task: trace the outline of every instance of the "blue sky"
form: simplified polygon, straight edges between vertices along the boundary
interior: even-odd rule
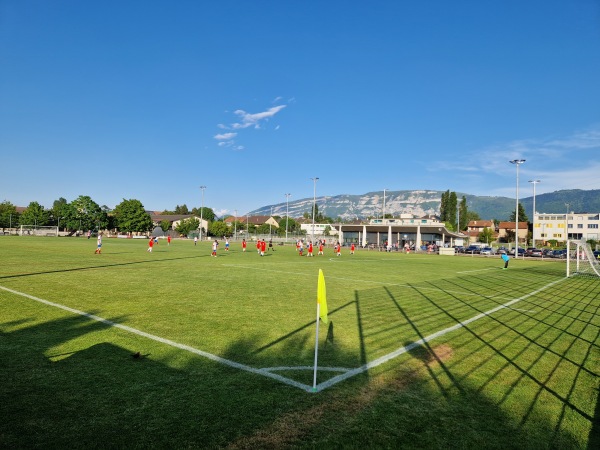
[[[34,200],[49,208],[60,196],[70,201],[83,194],[111,208],[125,199],[139,199],[147,209],[162,210],[185,204],[190,208],[201,205],[201,185],[205,185],[204,204],[219,213],[242,214],[265,205],[285,202],[285,193],[291,193],[290,201],[313,196],[313,177],[318,177],[317,195],[358,194],[380,190],[447,189],[468,194],[515,197],[515,167],[507,161],[517,158],[527,159],[520,169],[520,197],[533,195],[529,179],[540,179],[536,194],[564,189],[600,189],[600,2],[589,0],[415,2],[283,1],[128,1],[0,0],[0,197],[22,207]]]

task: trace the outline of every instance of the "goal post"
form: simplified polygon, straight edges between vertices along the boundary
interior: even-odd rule
[[[46,226],[24,225],[20,225],[18,234],[21,236],[33,236],[56,237],[59,235],[59,230],[57,226]]]
[[[568,240],[566,261],[567,271],[567,277],[578,275],[596,277],[600,277],[600,261],[597,260],[589,244],[584,238],[580,240]]]

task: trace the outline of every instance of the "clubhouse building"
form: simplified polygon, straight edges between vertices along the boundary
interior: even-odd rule
[[[335,224],[331,226],[338,231],[338,240],[342,243],[348,244],[352,243],[364,247],[372,245],[378,247],[387,245],[403,247],[405,243],[418,249],[421,245],[434,244],[440,247],[451,247],[457,245],[463,245],[466,235],[448,230],[442,222],[435,216],[416,217],[402,214],[400,218],[388,219],[373,219],[369,223],[343,224]]]

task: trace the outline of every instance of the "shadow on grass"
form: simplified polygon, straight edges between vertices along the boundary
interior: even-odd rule
[[[580,421],[590,424],[588,448],[598,443],[599,403],[588,415],[575,403],[582,401],[578,383],[597,371],[598,334],[588,335],[599,308],[584,316],[599,301],[594,297],[576,311],[569,307],[559,319],[507,310],[485,322],[486,328],[475,322],[463,328],[467,331],[451,341],[414,347],[409,354],[414,358],[398,358],[314,396],[291,387],[175,350],[165,350],[161,344],[115,331],[106,342],[108,325],[75,315],[46,322],[18,319],[0,323],[0,448],[26,448],[155,447],[164,448],[362,448],[581,448],[581,440],[570,434],[570,423]],[[390,288],[355,293],[355,300],[337,309],[356,306],[360,343],[356,353],[335,357],[369,362],[374,348],[406,345],[426,337],[428,323],[436,313],[419,314]],[[224,350],[223,358],[253,352],[257,366],[271,364],[261,351],[283,342],[281,359],[308,345],[301,328],[260,349],[253,338],[239,340]],[[421,286],[414,286],[418,303],[425,303],[455,324],[459,320],[457,304],[478,313],[477,304],[467,303],[448,288],[446,294],[456,298],[450,307]],[[543,325],[553,320],[545,329],[570,331],[562,334],[578,341],[561,352],[553,349],[559,339],[552,336],[543,344],[537,343],[545,336],[528,332],[534,328],[530,321]],[[558,361],[572,367],[559,390],[552,386]],[[576,345],[588,349],[579,363],[565,355]],[[403,327],[415,340],[398,341],[399,329]],[[559,416],[553,417],[544,406],[553,401]],[[556,315],[562,306],[545,305]],[[60,344],[77,350],[55,351]],[[527,396],[524,385],[533,388],[533,395]],[[132,358],[136,351],[151,357]],[[541,365],[547,357],[555,358],[548,365]],[[110,318],[115,324],[127,318]],[[524,349],[537,350],[531,357]],[[330,350],[340,352],[332,341]],[[578,333],[570,329],[579,323]]]
[[[192,259],[194,259],[211,256],[209,255],[199,255],[195,256],[190,256],[173,258],[151,259],[147,259],[139,261],[132,261],[123,263],[103,264],[72,268],[41,271],[37,272],[33,272],[0,276],[0,279],[7,279],[25,277],[38,275],[73,272],[97,269],[101,268],[114,267],[127,266],[151,263],[158,263],[166,261]]]

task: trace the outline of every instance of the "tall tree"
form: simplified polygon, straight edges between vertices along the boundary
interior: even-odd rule
[[[0,227],[6,228],[9,227],[14,227],[18,222],[19,216],[14,205],[8,201],[4,200],[0,205]]]
[[[32,225],[43,226],[48,224],[49,218],[49,212],[44,209],[45,208],[36,201],[30,203],[26,209],[22,214],[20,218],[20,225]]]
[[[440,207],[440,218],[442,222],[447,222],[448,220],[448,201],[450,194],[450,190],[446,190],[448,191],[442,193]]]
[[[71,213],[74,214],[73,220],[78,223],[79,229],[83,230],[104,229],[108,224],[108,218],[106,213],[101,209],[99,205],[88,196],[80,196],[71,202],[72,209]]]
[[[210,222],[214,221],[216,216],[212,208],[204,207],[200,207],[198,208],[193,208],[191,212],[191,214],[198,216],[198,217],[202,217],[202,219]]]
[[[200,226],[200,221],[194,218],[191,218],[180,221],[175,230],[182,235],[186,236],[193,232],[198,231]]]
[[[518,208],[518,218],[519,222],[529,222],[528,216],[526,215],[525,210],[522,204],[519,201]],[[515,211],[513,210],[508,220],[510,222],[514,222],[516,218],[515,215],[516,217]]]
[[[456,192],[451,192],[448,199],[447,208],[447,212],[446,210],[447,217],[446,221],[456,226],[457,212],[457,206],[458,204]]]
[[[224,236],[228,236],[232,234],[233,230],[230,229],[224,222],[220,221],[214,221],[210,223],[209,228],[209,233],[213,236],[221,237]]]
[[[189,213],[189,211],[187,205],[183,204],[184,205],[176,205],[175,210],[175,214],[186,215],[190,214]]]
[[[478,238],[479,242],[484,242],[488,244],[492,242],[493,240],[493,230],[490,228],[486,227],[479,233]]]
[[[64,226],[67,222],[63,221],[68,216],[69,210],[69,205],[66,199],[62,197],[54,201],[52,207],[50,211],[51,217],[50,219],[53,224],[59,225],[62,220]]]
[[[126,233],[135,232],[145,232],[152,229],[153,223],[151,218],[140,201],[135,199],[124,200],[116,206],[114,211],[115,223],[119,230]]]
[[[464,197],[463,195],[460,203],[459,206],[459,215],[458,219],[460,223],[459,224],[459,230],[457,231],[462,231],[467,229],[469,219],[468,218],[468,209],[466,199],[465,195]]]

